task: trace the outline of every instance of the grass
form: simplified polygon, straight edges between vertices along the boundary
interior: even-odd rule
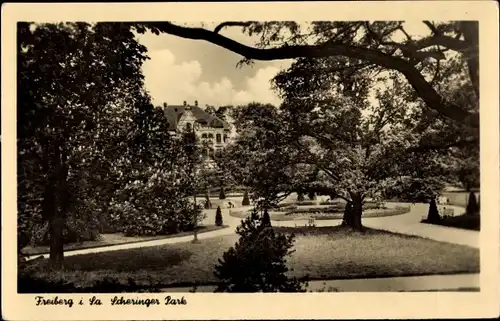
[[[422,220],[422,223],[432,224],[450,227],[478,231],[480,231],[480,215],[476,215],[462,214],[463,215],[443,217],[439,222],[434,223],[430,223],[425,220],[426,219]]]
[[[64,247],[65,251],[90,248],[95,248],[113,245],[123,244],[140,242],[177,237],[193,234],[193,231],[187,231],[169,235],[143,236],[126,236],[121,233],[102,234],[100,240],[92,241],[86,241],[79,243],[75,243],[65,244]],[[26,255],[30,255],[45,254],[49,252],[49,246],[27,246],[21,251]],[[208,226],[198,226],[198,233],[205,233],[227,227],[228,226],[219,226],[212,225]]]
[[[274,228],[278,232],[296,234],[295,251],[288,259],[290,275],[301,277],[308,275],[311,280],[363,278],[439,274],[460,273],[474,273],[479,271],[479,251],[473,248],[377,230],[369,229],[364,233],[353,232],[343,227],[296,228]],[[162,287],[205,285],[215,284],[217,280],[213,274],[214,268],[222,254],[237,241],[238,235],[228,235],[201,240],[200,244],[183,243],[74,256],[65,257],[66,272],[49,272],[44,267],[47,260],[31,263],[38,265],[36,277],[47,279],[61,278],[81,286],[89,286],[93,281],[109,277],[114,277],[125,283],[130,276],[139,284],[159,283]]]

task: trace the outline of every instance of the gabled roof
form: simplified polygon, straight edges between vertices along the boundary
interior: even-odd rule
[[[223,120],[218,117],[207,112],[198,106],[185,105],[169,105],[163,108],[164,113],[169,125],[168,128],[170,131],[174,131],[177,129],[178,123],[185,111],[186,107],[190,108],[192,113],[198,122],[205,125],[216,128],[222,128],[229,131],[231,127],[227,122]]]

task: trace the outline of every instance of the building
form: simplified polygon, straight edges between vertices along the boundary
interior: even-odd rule
[[[186,101],[184,101],[183,105],[167,105],[167,103],[162,104],[165,116],[169,125],[168,129],[171,134],[176,134],[186,130],[194,130],[198,138],[212,148],[205,150],[205,153],[209,154],[213,151],[219,150],[225,147],[230,141],[234,132],[230,124],[216,116],[209,113],[197,105],[199,101],[195,101],[194,105],[188,105]]]

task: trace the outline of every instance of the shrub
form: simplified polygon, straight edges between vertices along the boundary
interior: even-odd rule
[[[79,243],[87,241],[95,241],[101,239],[100,231],[100,225],[97,220],[90,220],[87,222],[81,219],[76,218],[71,214],[66,220],[65,227],[63,231],[63,240],[64,244],[75,243]],[[45,222],[45,223],[33,226],[30,235],[31,238],[30,243],[34,245],[48,246],[50,243],[50,235],[49,222]]]
[[[218,226],[222,226],[223,224],[223,219],[220,206],[218,206],[216,211],[215,220],[215,225]]]
[[[226,198],[224,190],[224,187],[221,186],[220,188],[219,199],[224,199]]]
[[[439,222],[441,218],[439,214],[435,198],[432,198],[429,204],[429,208],[427,220],[430,223]]]
[[[244,196],[242,202],[242,206],[249,206],[250,204],[249,196],[248,195],[248,191],[245,191]]]
[[[479,212],[479,208],[476,197],[474,192],[470,192],[469,195],[468,203],[466,209],[466,213],[470,215],[475,214],[476,214]]]
[[[295,236],[275,233],[272,227],[267,227],[260,223],[260,219],[255,208],[252,215],[243,221],[237,229],[237,233],[240,237],[236,244],[223,254],[215,268],[214,274],[219,281],[216,292],[305,292],[306,281],[287,277],[288,270],[286,262],[286,258],[291,254]]]
[[[299,192],[298,194],[297,192],[297,202],[301,202],[304,201],[304,197],[303,193]]]
[[[316,195],[314,191],[310,191],[309,193],[308,191],[308,197],[310,200],[314,200],[316,199]]]
[[[263,211],[262,221],[261,223],[263,227],[271,227],[271,222],[269,214],[267,208]]]
[[[140,211],[136,206],[132,206],[128,201],[113,203],[114,209],[113,219],[115,220],[115,225],[119,231],[124,233],[127,236],[144,236],[165,235],[174,234],[185,231],[191,231],[194,227],[194,215],[199,221],[203,220],[203,216],[202,207],[198,205],[196,209],[193,202],[183,202],[179,204],[174,204],[170,207],[165,209],[160,208],[152,212]]]
[[[110,293],[133,292],[161,292],[159,285],[139,285],[130,277],[125,284],[111,277],[107,277],[101,280],[95,280],[91,286],[83,287],[77,287],[74,283],[65,281],[62,277],[55,276],[53,280],[49,280],[38,278],[26,273],[23,273],[18,276],[18,292],[21,293]]]

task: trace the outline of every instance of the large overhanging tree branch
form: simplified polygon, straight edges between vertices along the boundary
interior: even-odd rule
[[[399,57],[392,56],[381,51],[345,43],[333,42],[327,42],[315,45],[283,45],[279,47],[264,49],[248,46],[219,34],[220,29],[226,26],[242,26],[241,23],[228,22],[221,24],[213,31],[201,28],[180,26],[169,22],[147,22],[136,24],[140,32],[149,27],[155,34],[166,33],[187,39],[204,40],[241,55],[246,59],[261,60],[267,61],[271,60],[290,59],[302,57],[320,58],[334,56],[344,56],[356,59],[360,59],[385,68],[400,71],[417,93],[428,106],[446,117],[465,124],[475,128],[479,128],[479,117],[477,113],[468,112],[457,106],[447,102],[426,80],[411,62]],[[415,49],[433,45],[448,45],[461,50],[462,41],[438,34],[422,40]]]

